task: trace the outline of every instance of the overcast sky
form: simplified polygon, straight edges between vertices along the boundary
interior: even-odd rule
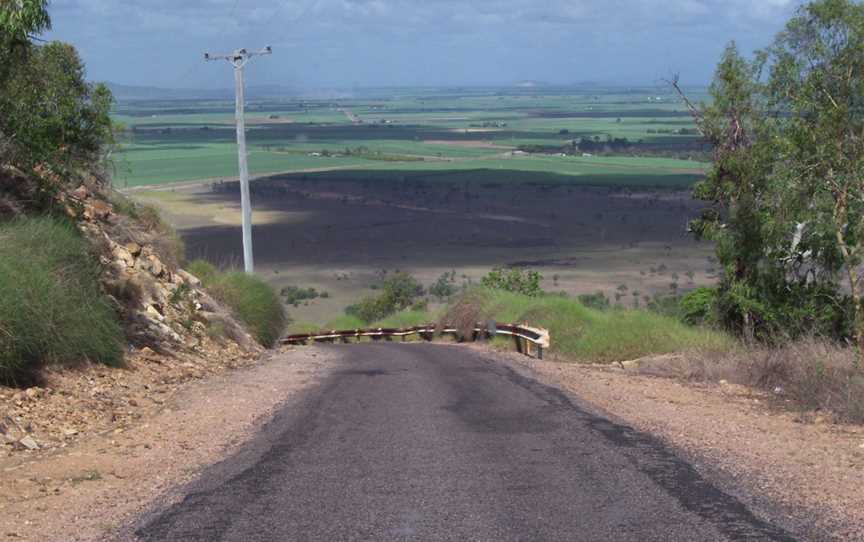
[[[801,1],[797,0],[53,0],[50,7],[54,29],[47,37],[71,42],[82,51],[91,79],[125,84],[170,87],[228,86],[231,82],[229,67],[202,61],[202,53],[272,45],[274,56],[257,60],[249,71],[249,84],[283,84],[305,89],[326,87],[508,84],[522,80],[562,83],[584,82],[649,83],[679,71],[685,84],[707,83],[724,45],[734,38],[745,52],[766,45]]]

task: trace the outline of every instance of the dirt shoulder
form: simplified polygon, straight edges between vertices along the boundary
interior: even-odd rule
[[[527,370],[535,378],[568,391],[601,411],[641,431],[652,433],[683,452],[700,471],[756,510],[794,528],[809,540],[864,540],[864,431],[864,427],[830,424],[819,418],[776,408],[770,397],[741,386],[695,384],[666,378],[638,375],[619,368],[588,366],[537,360],[507,353],[495,355],[518,370]]]
[[[193,479],[202,468],[228,455],[268,419],[280,407],[321,381],[335,364],[338,354],[313,348],[268,353],[261,361],[247,360],[245,368],[186,382],[165,393],[153,394],[160,403],[149,409],[132,410],[135,415],[127,423],[52,450],[13,454],[0,460],[0,538],[12,540],[69,541],[97,540],[107,537],[126,521],[143,511],[149,503],[169,490]],[[124,377],[115,370],[93,369],[115,379]],[[105,389],[123,388],[114,382]],[[195,367],[185,366],[184,370],[193,371]]]

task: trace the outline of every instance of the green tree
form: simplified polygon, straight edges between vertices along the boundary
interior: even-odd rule
[[[8,51],[10,47],[17,45],[28,45],[34,34],[39,34],[51,28],[51,21],[47,11],[48,0],[0,0],[0,41],[4,52]]]
[[[782,139],[777,157],[779,175],[784,181],[786,213],[794,216],[799,225],[795,241],[799,253],[806,251],[809,259],[824,272],[843,274],[851,298],[854,315],[853,335],[860,349],[864,352],[864,312],[861,267],[864,262],[864,5],[847,0],[820,0],[803,7],[770,47],[771,68],[767,91],[772,107],[790,113],[784,118]]]
[[[14,165],[27,172],[37,165],[47,165],[59,173],[67,173],[77,167],[93,165],[99,162],[107,145],[113,141],[112,123],[109,116],[112,99],[111,93],[104,85],[87,83],[83,64],[73,46],[59,42],[53,42],[43,46],[33,47],[23,54],[23,61],[14,63],[0,97],[0,130],[14,141],[14,150],[11,157]]]
[[[698,129],[714,147],[714,162],[705,179],[695,186],[694,196],[713,204],[700,218],[691,222],[690,229],[699,238],[715,241],[718,259],[724,270],[720,286],[726,325],[750,337],[754,336],[758,327],[769,319],[768,311],[755,299],[758,295],[751,286],[771,281],[769,277],[776,274],[770,265],[761,265],[766,261],[768,202],[772,187],[773,138],[772,133],[774,126],[766,110],[759,82],[760,62],[750,62],[740,55],[735,44],[730,44],[724,52],[709,90],[711,105],[703,105],[696,115]]]
[[[56,42],[36,46],[32,42],[33,37],[51,27],[46,0],[0,0],[0,162],[13,166],[35,181],[40,195],[49,195],[63,182],[74,182],[80,173],[96,174],[114,143],[113,129],[109,114],[113,99],[106,86],[87,82],[83,63],[72,45]],[[33,188],[13,187],[14,191]]]
[[[688,102],[699,130],[714,147],[714,164],[703,182],[697,185],[694,195],[715,204],[690,225],[697,236],[713,239],[723,271],[716,298],[720,322],[746,336],[770,339],[813,332],[841,337],[853,336],[864,351],[864,312],[860,268],[864,261],[864,118],[864,54],[864,7],[849,0],[818,0],[801,7],[769,49],[758,53],[752,61],[744,59],[732,44],[723,55],[711,87],[711,104],[697,108]],[[837,278],[845,273],[850,297],[841,290]]]

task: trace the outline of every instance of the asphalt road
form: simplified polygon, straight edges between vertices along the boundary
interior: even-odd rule
[[[213,467],[187,489],[181,502],[146,515],[135,534],[144,541],[303,541],[404,540],[431,541],[637,541],[794,540],[787,532],[759,520],[739,501],[716,488],[654,438],[596,416],[557,389],[545,386],[473,351],[455,346],[376,344],[344,347],[344,364],[320,387],[278,414],[240,453]]]

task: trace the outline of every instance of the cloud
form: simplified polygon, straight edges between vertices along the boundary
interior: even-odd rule
[[[111,78],[117,73],[129,78],[171,82],[171,74],[181,71],[203,52],[269,45],[290,47],[291,53],[285,61],[272,61],[281,71],[274,76],[329,82],[341,81],[369,83],[384,76],[404,83],[486,78],[499,80],[533,78],[564,80],[554,66],[578,64],[581,71],[604,77],[637,78],[664,71],[670,65],[689,63],[700,65],[700,76],[707,76],[721,47],[733,38],[744,42],[744,48],[765,45],[800,2],[793,0],[182,0],[54,0],[50,6],[55,28],[51,36],[78,44],[96,77]]]

